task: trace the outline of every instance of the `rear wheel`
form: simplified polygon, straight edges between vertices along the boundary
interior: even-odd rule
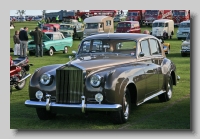
[[[30,56],[34,56],[36,54],[34,52],[30,51],[29,50],[29,54]]]
[[[45,111],[47,110],[44,108],[36,108],[36,111],[38,116],[40,120],[47,120],[52,119],[56,117],[56,113],[53,113],[49,111]]]
[[[124,95],[122,99],[122,109],[120,111],[112,112],[111,116],[112,114],[112,117],[113,123],[118,124],[126,123],[128,121],[130,113],[131,107],[131,102],[130,93],[128,89],[126,89],[126,92],[125,90]]]
[[[181,53],[182,58],[183,57],[184,57],[188,56],[184,53]]]
[[[52,47],[51,47],[48,52],[49,56],[53,56],[54,52]]]
[[[65,45],[63,53],[66,53],[64,54],[68,53],[68,47],[66,46]]]
[[[171,76],[170,75],[169,79],[166,89],[166,91],[162,94],[158,96],[158,97],[161,102],[165,102],[170,100],[172,97],[173,85],[173,81]]]

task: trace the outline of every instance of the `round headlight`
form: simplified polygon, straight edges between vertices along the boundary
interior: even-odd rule
[[[40,79],[40,82],[45,85],[49,84],[51,79],[51,75],[49,74],[43,74]]]
[[[98,87],[100,85],[101,81],[101,76],[100,76],[96,74],[92,76],[90,80],[91,85],[94,87]]]
[[[95,100],[98,102],[101,102],[103,99],[103,95],[101,93],[97,93],[95,96]]]
[[[37,99],[41,100],[43,96],[43,93],[41,91],[37,91],[35,95]]]

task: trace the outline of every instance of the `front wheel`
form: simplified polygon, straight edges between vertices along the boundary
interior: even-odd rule
[[[162,94],[158,96],[160,101],[163,102],[169,101],[172,97],[173,85],[173,81],[171,76],[170,75],[169,79],[166,89],[166,91]]]
[[[40,120],[47,120],[52,119],[56,117],[56,113],[53,113],[49,111],[45,111],[47,110],[44,108],[36,108],[36,111],[38,116]]]
[[[124,95],[122,99],[122,109],[120,111],[112,112],[112,119],[114,124],[122,124],[127,122],[129,118],[131,107],[131,102],[130,93],[128,89],[126,89],[126,92],[125,90]]]
[[[26,79],[22,81],[15,86],[15,87],[17,90],[21,90],[25,87],[26,83]],[[20,77],[21,75],[20,81],[24,76],[25,78],[26,73],[25,69],[22,69],[19,74],[21,74]]]

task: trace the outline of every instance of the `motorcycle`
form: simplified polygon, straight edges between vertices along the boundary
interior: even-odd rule
[[[26,79],[32,75],[29,73],[28,72],[30,68],[33,64],[28,64],[29,60],[28,61],[28,57],[19,57],[13,60],[11,56],[10,57],[10,93],[12,93],[12,88],[14,87],[18,90],[20,90],[24,88],[26,83]]]

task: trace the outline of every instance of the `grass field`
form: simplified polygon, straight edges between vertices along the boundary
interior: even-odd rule
[[[74,130],[114,130],[118,129],[125,130],[144,130],[153,129],[157,130],[170,129],[191,129],[191,125],[190,90],[190,57],[181,57],[180,53],[180,49],[181,41],[176,39],[176,32],[177,28],[175,28],[175,34],[172,40],[165,40],[171,44],[170,54],[166,56],[173,61],[176,65],[177,69],[177,73],[181,78],[177,86],[174,86],[173,95],[171,100],[164,103],[160,103],[157,97],[137,107],[133,107],[132,110],[129,121],[125,124],[119,125],[114,125],[111,121],[108,115],[97,113],[92,114],[87,117],[83,115],[57,115],[56,119],[52,120],[42,121],[37,117],[35,108],[29,108],[24,105],[25,100],[29,99],[28,88],[29,79],[28,78],[27,83],[23,90],[16,90],[15,88],[10,96],[10,129],[43,129]],[[41,58],[42,57],[29,56],[29,62],[35,65],[31,67],[30,72],[32,74],[38,68],[45,65],[56,64],[60,64],[65,63],[69,61],[68,57],[72,54],[72,50],[77,50],[80,40],[74,40],[73,46],[69,50],[69,54],[64,54],[61,52],[56,52],[52,57],[45,55]],[[33,30],[36,26],[36,22],[25,22],[21,23],[15,23],[16,28],[11,30],[10,31],[10,47],[14,46],[12,38],[15,30],[18,30],[22,27],[27,26],[29,30]],[[151,27],[142,27],[142,31],[145,29],[151,30]],[[9,53],[14,59],[13,53]]]

